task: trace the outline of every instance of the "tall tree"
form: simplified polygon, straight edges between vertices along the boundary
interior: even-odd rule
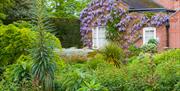
[[[51,14],[57,17],[79,17],[79,15],[82,9],[84,9],[91,0],[48,0],[49,2],[48,6],[49,8],[49,12],[50,10]]]
[[[7,21],[9,21],[9,23],[13,22],[14,21],[28,18],[28,19],[32,16],[32,12],[31,12],[33,5],[34,0],[13,0],[14,4],[13,7],[10,8],[6,10],[6,12],[8,16],[7,17]]]

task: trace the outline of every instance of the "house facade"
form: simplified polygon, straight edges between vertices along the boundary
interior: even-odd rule
[[[170,22],[169,37],[169,47],[172,48],[180,48],[180,0],[154,0],[154,1],[165,8],[173,10],[177,11],[176,12],[170,15],[170,20],[169,18]]]
[[[114,13],[119,16],[122,16],[121,21],[120,19],[116,29],[121,32],[126,32],[124,37],[123,38],[124,40],[123,47],[126,48],[128,47],[128,44],[133,43],[139,47],[146,43],[151,39],[157,39],[158,43],[158,50],[160,51],[165,49],[166,48],[180,48],[180,14],[178,2],[180,3],[179,0],[171,0],[168,2],[173,3],[174,3],[173,6],[166,6],[166,0],[94,0],[81,14],[80,18],[81,22],[81,30],[82,40],[86,46],[91,47],[89,48],[97,49],[101,48],[107,44],[106,34],[107,28],[106,30],[106,25],[108,21],[112,21],[111,20],[110,14],[115,10],[112,8],[115,7],[118,12],[113,12]],[[153,13],[155,15],[150,17],[152,18],[147,18],[145,15],[149,13]],[[138,21],[140,22],[136,23],[134,23]],[[136,33],[132,32],[136,31]],[[160,3],[163,2],[165,3]]]

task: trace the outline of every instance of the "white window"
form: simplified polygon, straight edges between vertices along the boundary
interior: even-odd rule
[[[93,44],[92,47],[94,49],[98,49],[103,47],[107,44],[106,35],[106,28],[104,27],[95,27],[97,28],[93,28],[92,31],[92,40]]]
[[[151,39],[156,39],[156,28],[154,27],[147,27],[143,29],[143,44],[149,43],[147,42]]]

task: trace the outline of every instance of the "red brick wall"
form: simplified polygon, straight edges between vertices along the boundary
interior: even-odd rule
[[[165,26],[160,26],[162,27],[158,27],[156,30],[156,36],[159,40],[158,49],[158,51],[163,51],[166,46],[166,42],[167,44],[166,39],[167,41],[166,34],[166,30]],[[139,47],[143,45],[143,40],[141,40],[143,39],[140,40],[135,44]],[[141,30],[141,34],[143,34],[143,30]]]
[[[153,0],[160,5],[161,5],[166,8],[169,9],[180,9],[180,0]]]
[[[170,20],[170,31],[169,29],[170,33],[170,48],[180,48],[180,10],[175,13],[171,15]]]

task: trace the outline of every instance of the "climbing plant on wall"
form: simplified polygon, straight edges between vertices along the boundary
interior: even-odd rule
[[[150,17],[145,14],[141,13],[143,14],[137,13],[139,14],[133,13],[128,13],[128,8],[121,5],[126,5],[125,3],[120,0],[93,0],[88,6],[88,7],[83,10],[80,15],[81,24],[81,28],[80,30],[82,38],[82,40],[85,46],[87,46],[91,48],[92,44],[92,41],[89,36],[89,33],[91,33],[93,27],[103,26],[107,26],[107,30],[110,31],[111,34],[107,34],[113,36],[109,36],[110,39],[114,41],[120,41],[120,44],[124,44],[122,46],[123,48],[127,48],[129,44],[130,44],[136,41],[137,39],[142,37],[142,35],[137,31],[140,30],[146,26],[152,26],[157,27],[161,26],[165,23],[168,18],[169,17],[165,14],[161,13],[153,14],[154,15]]]

